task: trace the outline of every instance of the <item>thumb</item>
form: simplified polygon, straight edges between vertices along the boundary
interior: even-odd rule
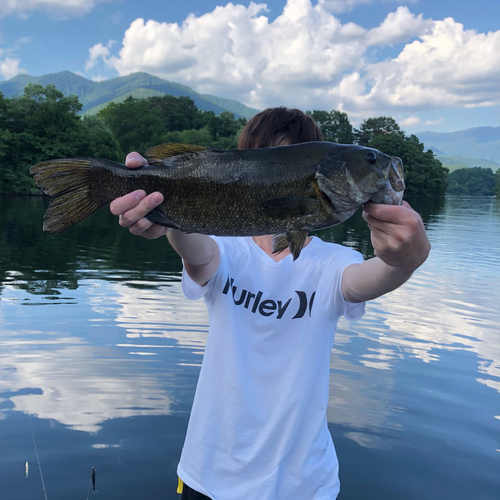
[[[147,160],[140,155],[140,154],[136,152],[132,152],[127,155],[125,162],[125,165],[129,168],[138,168],[147,165]]]
[[[402,202],[402,206],[404,206],[409,209],[413,211],[414,211],[414,210],[408,202],[404,201]]]

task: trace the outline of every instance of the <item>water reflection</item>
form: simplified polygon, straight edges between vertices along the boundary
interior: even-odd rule
[[[126,433],[111,430],[140,418],[152,423],[155,418],[168,419],[169,425],[161,424],[140,462],[162,460],[169,453],[168,473],[172,481],[206,340],[208,318],[203,303],[185,300],[180,289],[180,262],[164,241],[151,242],[127,235],[106,210],[58,237],[41,233],[41,220],[46,200],[0,198],[0,418],[7,425],[20,413],[28,413],[40,419],[95,438],[85,444],[96,453],[125,453]],[[500,201],[494,198],[451,198],[435,201],[411,200],[411,204],[422,214],[433,246],[430,258],[407,285],[369,305],[365,319],[353,326],[341,321],[332,354],[328,421],[342,461],[344,488],[355,498],[378,498],[360,484],[353,464],[381,464],[380,481],[394,486],[393,493],[379,498],[435,498],[432,488],[408,492],[405,484],[397,491],[398,477],[408,477],[427,460],[413,457],[427,450],[442,463],[455,474],[469,475],[471,490],[484,487],[482,499],[498,498],[500,483],[494,472],[500,463],[500,333],[500,282],[498,268],[500,257]],[[366,225],[358,214],[346,224],[321,232],[322,238],[352,246],[369,258],[373,253]],[[123,473],[116,472],[116,498],[129,498],[123,484]],[[146,442],[150,424],[138,423],[133,432]],[[172,440],[168,451],[154,447],[161,434]],[[465,491],[462,485],[446,490],[457,498]],[[143,484],[154,484],[158,480],[142,471]],[[19,484],[13,483],[10,498],[18,498]],[[73,491],[68,484],[58,498],[67,498]],[[456,465],[454,455],[471,457]],[[393,464],[394,457],[400,457],[403,471]],[[130,453],[115,460],[137,460]],[[62,468],[64,454],[53,460]],[[76,438],[66,438],[69,449]],[[439,473],[426,469],[427,477]],[[11,463],[0,454],[0,463]]]

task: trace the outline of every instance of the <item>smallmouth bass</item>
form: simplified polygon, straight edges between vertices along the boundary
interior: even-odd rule
[[[235,150],[217,150],[194,145],[168,144],[153,147],[147,151],[148,165],[134,169],[110,160],[81,158],[57,159],[42,162],[30,168],[37,186],[52,198],[45,215],[43,229],[54,234],[64,231],[115,199],[138,189],[150,193],[158,191],[164,195],[165,201],[145,217],[153,223],[188,232],[221,236],[253,236],[273,234],[273,252],[279,252],[289,247],[294,259],[298,257],[309,231],[326,228],[341,223],[354,214],[359,207],[368,201],[387,204],[401,204],[404,190],[404,174],[401,160],[371,148],[325,142],[309,142],[294,145],[257,149]]]

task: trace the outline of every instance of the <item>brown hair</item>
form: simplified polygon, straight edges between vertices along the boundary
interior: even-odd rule
[[[269,108],[259,113],[249,120],[242,132],[239,138],[238,145],[238,149],[246,149],[272,147],[277,146],[295,144],[314,141],[322,141],[323,137],[321,132],[314,120],[309,116],[297,109],[289,109],[285,107],[277,107],[275,108]]]

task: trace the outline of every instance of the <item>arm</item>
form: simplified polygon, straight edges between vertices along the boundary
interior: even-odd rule
[[[165,227],[155,224],[144,218],[148,213],[164,201],[163,194],[156,192],[148,195],[142,190],[138,190],[116,199],[110,204],[110,209],[113,214],[119,216],[119,224],[123,227],[127,227],[132,234],[139,235],[148,239],[155,239],[166,234],[172,246],[183,260],[186,271],[193,281],[201,285],[206,284],[213,276],[218,268],[220,260],[219,248],[213,239],[206,235],[196,234],[187,234],[177,230],[169,230]],[[148,162],[137,153],[130,153],[126,159],[126,166],[130,168],[136,168]]]
[[[361,264],[354,264],[345,269],[342,280],[342,291],[345,299],[349,302],[359,302],[376,298],[397,288],[407,281],[415,270],[426,260],[430,250],[430,245],[420,216],[412,209],[408,203],[404,202],[402,206],[383,205],[371,203],[367,203],[364,208],[363,217],[367,222],[371,232],[371,239],[375,252],[376,257],[368,260]]]

